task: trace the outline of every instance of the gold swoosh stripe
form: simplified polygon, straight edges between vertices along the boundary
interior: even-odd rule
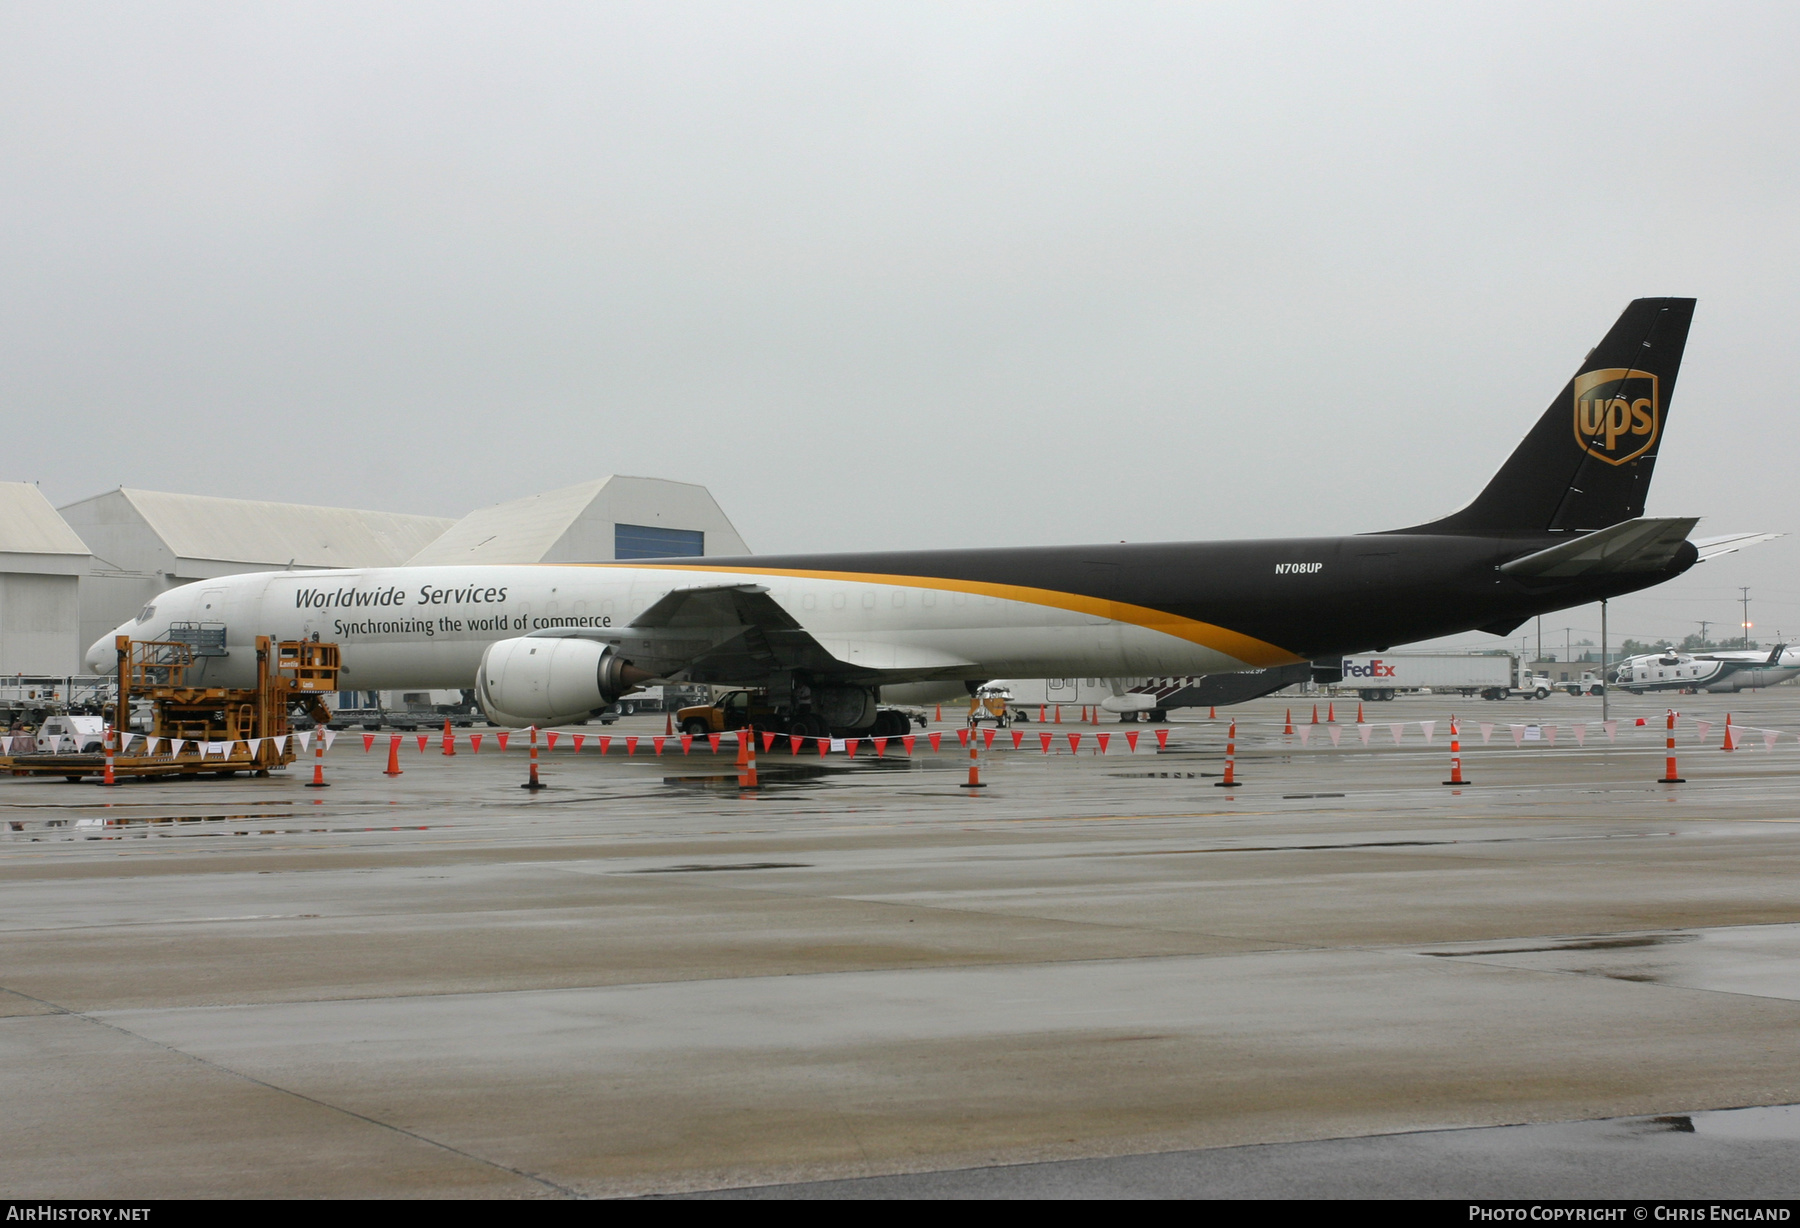
[[[953,579],[871,573],[737,566],[733,567],[620,561],[583,566],[715,572],[725,574],[752,574],[869,583],[962,592],[1083,613],[1150,629],[1213,649],[1246,664],[1262,667],[1299,663],[1305,659],[1286,649],[1223,627],[1142,606],[1035,587]]]

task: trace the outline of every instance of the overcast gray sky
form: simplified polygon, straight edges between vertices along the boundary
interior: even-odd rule
[[[58,504],[119,485],[445,514],[614,471],[705,483],[757,552],[1339,533],[1392,527],[1447,513],[1473,496],[1631,297],[1674,293],[1701,299],[1648,510],[1708,517],[1700,531],[1800,530],[1793,389],[1800,307],[1800,6],[1789,4],[529,4],[8,3],[0,4],[0,390],[7,429],[0,478],[37,481]],[[1757,627],[1800,637],[1800,538],[1707,565],[1646,597],[1614,603],[1615,638],[1736,620],[1737,585],[1750,584]]]

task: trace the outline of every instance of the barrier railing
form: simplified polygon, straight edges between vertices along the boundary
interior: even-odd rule
[[[538,779],[539,755],[614,754],[616,744],[625,757],[733,754],[741,785],[757,787],[757,752],[772,753],[781,745],[792,754],[842,755],[848,758],[956,754],[967,758],[970,786],[981,787],[982,759],[988,754],[1099,756],[1220,749],[1216,741],[1203,747],[1185,737],[1171,744],[1171,733],[1202,731],[1223,736],[1223,788],[1241,787],[1236,760],[1246,746],[1286,753],[1379,752],[1389,749],[1436,746],[1439,730],[1446,730],[1452,777],[1442,784],[1465,786],[1463,754],[1474,746],[1470,731],[1478,732],[1481,746],[1507,750],[1586,749],[1591,738],[1628,749],[1665,751],[1664,784],[1683,784],[1675,763],[1678,748],[1736,753],[1800,748],[1800,732],[1738,722],[1732,713],[1703,716],[1668,709],[1664,713],[1596,721],[1464,722],[1457,718],[1353,723],[1272,721],[1203,723],[1116,732],[1039,730],[1028,742],[1025,730],[960,727],[947,747],[945,730],[880,737],[822,737],[740,729],[699,738],[691,735],[588,734],[536,729],[523,730],[531,763],[527,789],[544,787]],[[201,741],[110,731],[108,751],[226,761],[240,758],[240,745],[255,759],[264,740],[281,756],[291,736],[301,756],[313,753],[313,783],[322,783],[323,757],[339,735],[327,728],[264,739]],[[386,776],[399,776],[402,741],[414,741],[421,755],[438,739],[439,758],[455,754],[459,739],[470,755],[483,752],[484,734],[445,730],[440,736],[361,735],[365,754],[374,752],[378,739],[386,744]],[[488,754],[507,753],[510,731],[488,733]],[[30,735],[0,735],[0,755],[30,742]]]

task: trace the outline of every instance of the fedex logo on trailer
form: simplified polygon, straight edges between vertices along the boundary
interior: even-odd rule
[[[1367,678],[1394,677],[1396,673],[1396,666],[1385,664],[1380,658],[1369,660],[1366,664],[1359,664],[1350,660],[1345,661],[1343,667],[1343,677],[1348,678]]]

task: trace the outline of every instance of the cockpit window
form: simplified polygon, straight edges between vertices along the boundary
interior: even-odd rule
[[[155,608],[154,604],[146,604],[140,612],[137,618],[138,623],[148,623],[154,616],[155,612]]]

